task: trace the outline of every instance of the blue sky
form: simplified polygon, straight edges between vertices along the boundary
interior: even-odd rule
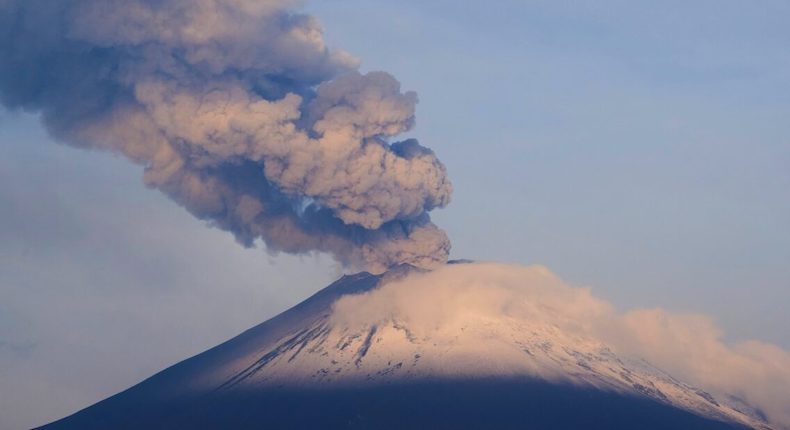
[[[453,203],[432,216],[453,240],[452,257],[546,265],[571,283],[585,286],[622,308],[658,307],[713,315],[732,339],[758,338],[790,348],[787,309],[790,298],[790,71],[790,5],[780,1],[606,2],[450,2],[323,0],[305,7],[323,23],[328,43],[360,57],[363,70],[387,70],[420,96],[414,136],[436,151],[447,166],[455,186]],[[139,167],[111,154],[81,151],[52,142],[32,115],[1,113],[0,128],[0,380],[18,387],[16,396],[0,398],[0,428],[40,424],[120,390],[166,366],[209,347],[289,307],[332,280],[339,272],[327,258],[278,256],[236,245],[229,234],[210,228],[155,191],[143,187]],[[45,395],[47,408],[30,406]]]
[[[732,337],[760,337],[790,346],[784,303],[790,302],[790,199],[790,141],[789,32],[783,22],[790,9],[782,2],[761,2],[746,8],[744,2],[519,2],[477,3],[419,2],[378,3],[327,1],[310,6],[327,26],[327,40],[360,56],[364,68],[389,70],[420,95],[416,136],[439,153],[456,185],[453,204],[434,218],[451,234],[454,256],[524,263],[543,263],[575,283],[589,285],[623,307],[656,306],[709,313],[719,318]]]

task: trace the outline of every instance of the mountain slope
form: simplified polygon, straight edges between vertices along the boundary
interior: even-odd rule
[[[119,394],[43,428],[47,429],[140,428],[521,428],[528,422],[531,428],[683,428],[696,429],[769,428],[759,411],[734,398],[720,398],[676,379],[640,359],[621,356],[603,342],[543,321],[477,313],[474,306],[459,305],[463,312],[434,320],[434,314],[443,315],[442,308],[428,309],[429,320],[419,321],[399,312],[386,296],[382,308],[358,305],[385,284],[395,283],[412,274],[412,268],[402,267],[379,276],[363,273],[344,277],[297,306],[223,344],[176,365]],[[409,300],[419,307],[419,299]]]

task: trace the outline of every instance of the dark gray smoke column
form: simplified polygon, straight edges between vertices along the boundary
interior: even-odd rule
[[[431,223],[427,212],[448,203],[452,189],[444,167],[431,151],[412,140],[392,143],[390,139],[413,127],[416,94],[401,92],[399,83],[387,73],[358,74],[356,60],[344,52],[330,51],[324,46],[320,27],[314,18],[288,10],[297,2],[282,0],[0,0],[0,99],[7,108],[40,112],[49,132],[59,140],[75,146],[112,150],[145,166],[144,183],[163,191],[194,215],[232,233],[246,246],[261,237],[269,250],[293,253],[328,252],[345,265],[377,271],[402,262],[427,267],[446,262],[450,245],[444,232]]]

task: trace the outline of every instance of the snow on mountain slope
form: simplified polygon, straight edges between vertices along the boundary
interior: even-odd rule
[[[219,390],[254,389],[261,386],[335,384],[377,384],[430,377],[533,376],[555,382],[568,383],[624,393],[638,394],[712,418],[738,422],[756,428],[770,428],[759,413],[734,399],[718,398],[709,393],[679,381],[643,360],[619,356],[607,345],[595,339],[567,332],[550,323],[466,312],[461,318],[450,318],[425,330],[424,326],[414,327],[395,313],[363,321],[353,318],[353,309],[337,309],[349,304],[341,301],[328,312],[316,313],[309,322],[219,371],[214,382]],[[390,272],[390,282],[399,276]]]
[[[623,347],[626,336],[604,336],[600,334],[626,330],[611,320],[611,306],[591,296],[588,290],[565,286],[543,267],[518,268],[474,263],[451,266],[427,274],[410,267],[401,267],[379,276],[364,273],[346,276],[292,309],[211,350],[183,362],[106,401],[75,415],[98,417],[130,413],[130,404],[150,413],[152,405],[215,398],[238,398],[285,387],[290,389],[329,390],[382,387],[415,383],[493,378],[512,380],[525,377],[594,392],[611,393],[645,399],[711,419],[763,429],[773,428],[763,410],[755,408],[730,393],[700,389],[673,377]],[[446,282],[448,273],[459,282]],[[77,428],[63,425],[52,428]]]

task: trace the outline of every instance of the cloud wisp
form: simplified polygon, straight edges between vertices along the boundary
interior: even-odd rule
[[[428,268],[447,261],[450,245],[447,235],[430,221],[428,211],[447,205],[452,189],[445,168],[432,151],[412,139],[397,141],[393,139],[413,126],[417,94],[402,91],[397,80],[385,72],[358,73],[358,61],[345,52],[328,50],[322,38],[322,31],[315,18],[292,11],[299,3],[287,0],[6,0],[0,1],[0,102],[7,108],[38,112],[50,133],[58,140],[74,146],[116,152],[145,167],[144,182],[162,191],[197,217],[234,234],[238,241],[249,247],[261,238],[269,251],[294,253],[327,252],[343,265],[378,272],[401,262]]]
[[[470,375],[509,372],[520,369],[549,380],[562,380],[570,375],[553,371],[551,366],[521,367],[524,353],[514,338],[536,332],[540,341],[575,347],[611,348],[618,356],[644,360],[676,378],[724,398],[737,398],[758,409],[778,428],[790,428],[790,354],[777,346],[753,340],[730,345],[723,340],[723,333],[709,316],[694,314],[676,314],[660,309],[639,309],[621,312],[608,302],[594,296],[589,289],[570,286],[543,266],[520,266],[486,263],[446,265],[432,272],[412,274],[403,279],[388,283],[370,292],[341,298],[334,304],[333,322],[342,332],[343,327],[381,327],[393,322],[407,328],[415,339],[429,339],[442,354],[435,366],[438,371]],[[475,329],[482,330],[474,342],[460,340]]]

